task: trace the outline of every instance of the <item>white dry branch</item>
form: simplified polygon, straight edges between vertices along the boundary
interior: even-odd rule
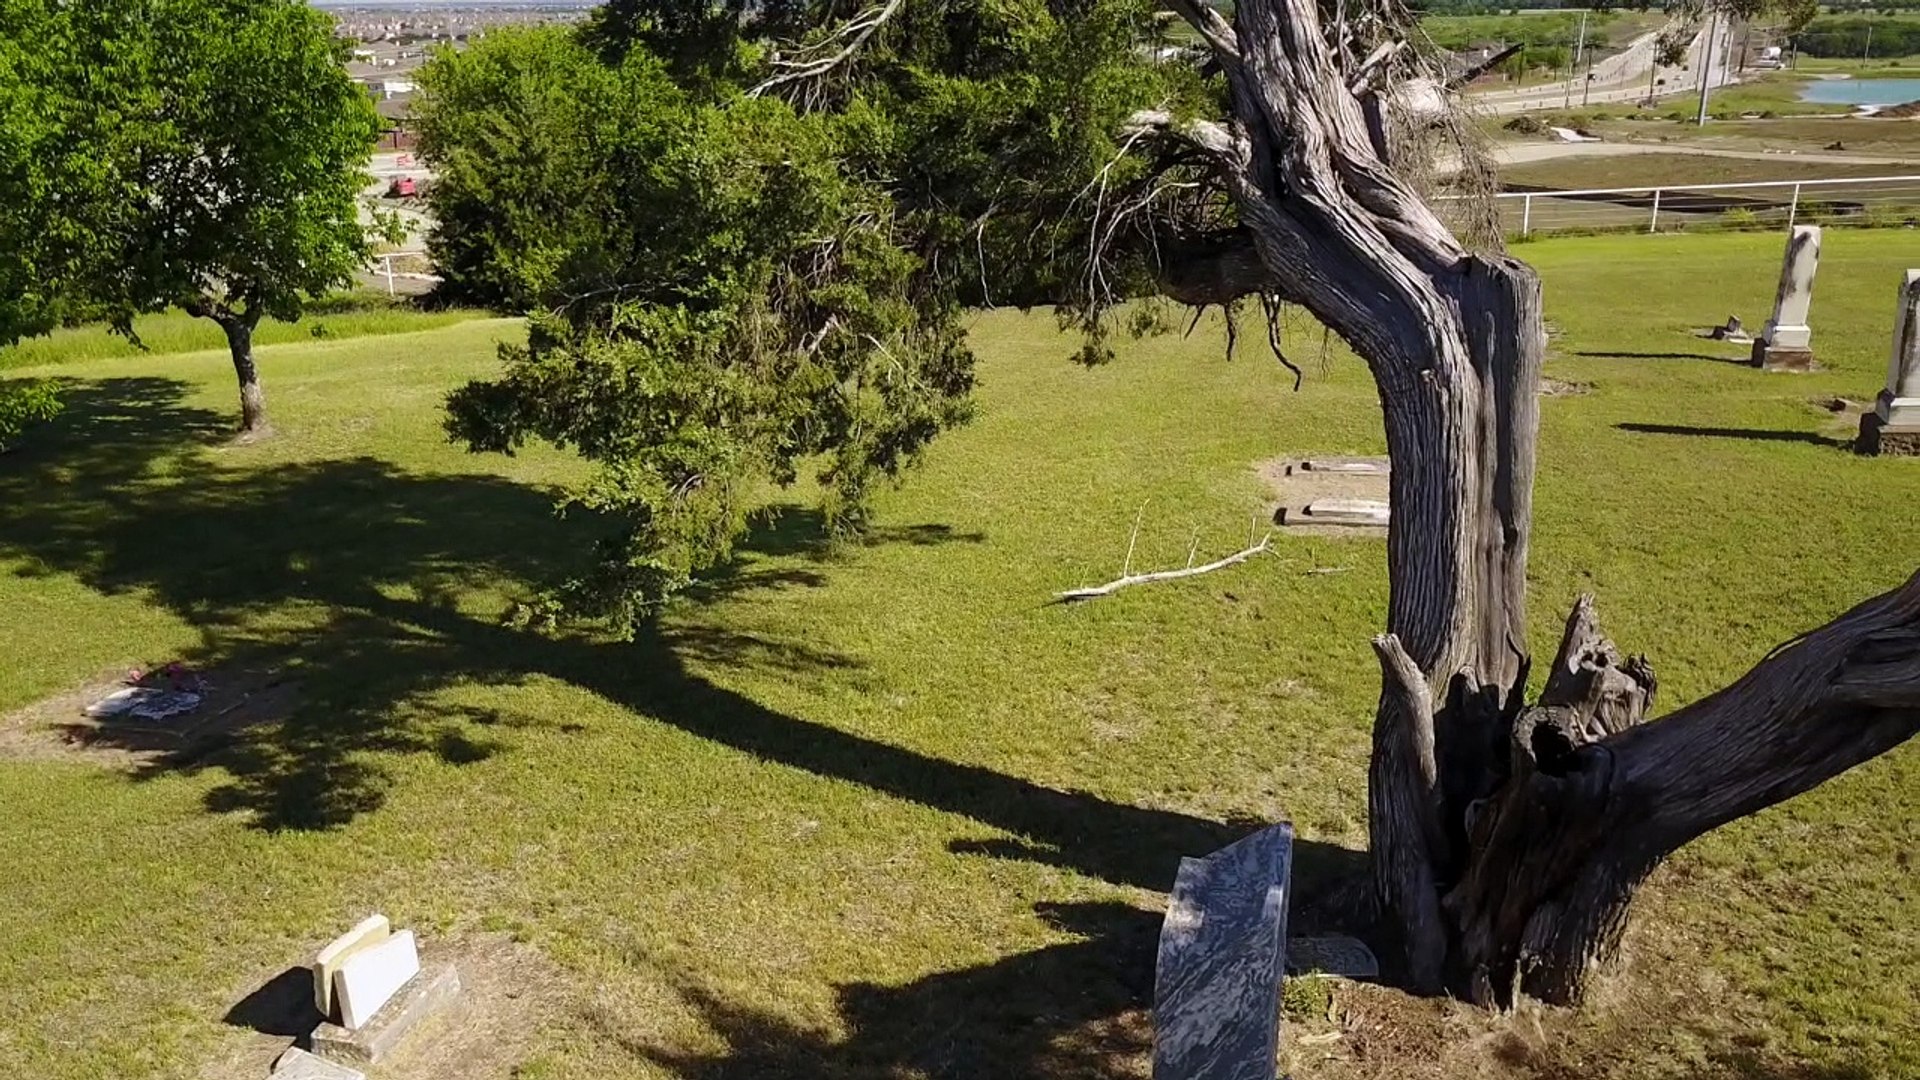
[[[1241,563],[1270,550],[1272,536],[1271,531],[1256,544],[1212,562],[1202,565],[1192,565],[1190,552],[1189,565],[1183,568],[1135,574],[1123,572],[1122,576],[1105,584],[1062,591],[1055,595],[1055,601],[1061,603],[1076,603],[1107,595],[1129,586],[1198,576]]]
[[[776,56],[772,63],[777,72],[749,90],[747,97],[758,97],[783,85],[817,79],[830,73],[851,59],[877,30],[899,11],[905,0],[887,0],[887,2],[862,11],[821,40],[800,47],[789,57]],[[844,46],[837,49],[833,47],[844,41]]]

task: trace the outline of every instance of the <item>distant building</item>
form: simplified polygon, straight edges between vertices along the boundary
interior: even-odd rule
[[[380,96],[384,99],[392,99],[398,96],[412,94],[417,90],[417,84],[411,80],[392,78],[380,80],[379,86]]]

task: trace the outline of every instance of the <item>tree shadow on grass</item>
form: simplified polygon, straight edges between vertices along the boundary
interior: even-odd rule
[[[192,444],[225,436],[225,417],[180,405],[186,386],[166,380],[109,380],[79,388],[64,425],[31,456],[0,459],[0,556],[70,576],[103,593],[137,591],[198,627],[203,643],[189,661],[213,670],[274,668],[301,689],[286,715],[231,731],[222,741],[149,758],[139,775],[220,770],[209,810],[246,813],[254,826],[270,830],[335,828],[382,806],[398,755],[430,754],[454,767],[510,751],[509,723],[538,723],[430,701],[434,691],[462,683],[509,684],[537,676],[561,680],[672,727],[757,757],[980,822],[1010,835],[989,843],[955,842],[955,854],[1037,861],[1117,884],[1166,890],[1182,856],[1208,854],[1254,827],[1123,803],[921,753],[766,707],[705,672],[762,668],[796,676],[858,665],[812,642],[775,639],[694,618],[674,621],[629,643],[531,634],[500,623],[507,601],[567,572],[566,555],[585,550],[590,521],[553,515],[554,493],[489,476],[415,473],[369,457],[244,469],[213,465]],[[723,1054],[686,1056],[646,1045],[630,1049],[691,1076],[816,1075],[1104,1075],[1140,1050],[1139,1014],[1150,997],[1156,914],[1112,903],[1048,908],[1042,914],[1075,940],[893,987],[853,985],[840,989],[849,1037],[828,1039],[688,988],[689,998],[730,1045]],[[766,553],[810,554],[803,514],[748,538],[739,560],[701,586],[707,602],[758,590],[818,587],[825,573]],[[1365,857],[1327,844],[1299,844],[1295,873],[1302,890],[1359,872]],[[880,532],[881,542],[932,544],[977,540],[937,524]]]
[[[1853,440],[1842,439],[1806,432],[1759,429],[1712,427],[1652,423],[1624,422],[1614,425],[1619,430],[1645,434],[1734,439],[1768,442],[1795,442],[1827,447],[1849,448]]]
[[[1749,358],[1717,355],[1700,352],[1659,351],[1579,350],[1572,354],[1581,357],[1602,359],[1639,360],[1689,360],[1706,361],[1744,367],[1753,367]]]
[[[805,641],[779,639],[694,618],[663,626],[631,642],[536,635],[500,623],[508,602],[569,571],[568,557],[588,549],[593,522],[551,512],[558,493],[486,475],[415,473],[367,456],[243,469],[216,466],[192,444],[225,437],[226,417],[180,404],[188,385],[167,379],[112,379],[69,388],[70,413],[33,454],[0,458],[0,501],[16,510],[0,520],[0,553],[107,593],[137,591],[198,627],[204,642],[190,661],[209,666],[275,670],[301,687],[296,703],[280,721],[236,731],[225,744],[155,758],[146,774],[219,767],[231,778],[210,800],[217,811],[249,811],[264,829],[333,827],[381,805],[392,755],[429,752],[454,765],[482,760],[501,746],[485,720],[421,702],[425,695],[454,683],[510,683],[539,675],[559,679],[704,738],[829,778],[842,779],[1000,828],[1017,839],[955,846],[957,852],[1049,862],[1109,881],[1158,889],[1170,883],[1178,856],[1212,852],[1251,828],[1114,802],[893,746],[768,708],[700,673],[716,667],[802,673],[849,668],[858,662]],[[739,559],[701,583],[698,598],[710,602],[759,590],[819,586],[827,564],[768,559],[770,554],[815,552],[818,517],[790,508],[744,541]],[[871,542],[923,545],[981,540],[935,523],[879,529]]]
[[[947,1078],[1042,1076],[1091,1080],[1141,1075],[1137,1066],[1152,1048],[1148,1016],[1159,915],[1116,903],[1039,904],[1040,917],[1075,939],[974,966],[933,974],[897,987],[858,982],[836,988],[843,1035],[804,1027],[776,1013],[724,1000],[701,987],[682,986],[679,993],[725,1045],[718,1050],[682,1050],[637,1040],[611,1024],[596,1024],[596,1034],[634,1057],[688,1080],[746,1080],[760,1076],[888,1080],[904,1075]]]

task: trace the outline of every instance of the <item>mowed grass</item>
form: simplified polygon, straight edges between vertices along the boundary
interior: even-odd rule
[[[141,355],[143,348],[150,353],[165,354],[226,348],[224,333],[212,320],[193,317],[182,311],[171,310],[138,317],[132,327],[136,341],[100,325],[59,329],[46,336],[26,340],[0,350],[0,371],[46,364]],[[311,305],[303,317],[291,323],[265,318],[255,332],[256,345],[416,331],[475,318],[478,313],[456,309],[428,312],[377,294],[355,293],[325,298]]]
[[[289,712],[203,757],[127,771],[14,733],[0,768],[0,1075],[41,1078],[203,1076],[253,1035],[222,1018],[243,998],[371,910],[445,947],[507,934],[553,970],[518,1006],[538,1019],[516,1077],[1142,1076],[1154,935],[1176,864],[1284,815],[1299,827],[1301,877],[1318,884],[1362,866],[1369,717],[1378,682],[1367,641],[1385,619],[1382,542],[1280,537],[1276,556],[1190,582],[1136,589],[1077,608],[1048,605],[1052,592],[1116,575],[1138,519],[1137,568],[1240,548],[1265,509],[1254,463],[1288,453],[1380,453],[1376,396],[1357,360],[1335,347],[1301,390],[1255,348],[1224,361],[1222,325],[1134,344],[1106,368],[1081,370],[1046,316],[993,312],[977,320],[981,415],[881,500],[871,543],[825,552],[803,501],[757,531],[739,560],[635,643],[535,635],[501,624],[508,603],[573,568],[592,525],[549,513],[578,463],[554,452],[473,458],[444,443],[438,405],[461,380],[489,372],[517,323],[476,319],[413,334],[266,346],[261,363],[279,434],[257,446],[230,446],[231,370],[221,352],[100,359],[21,371],[71,380],[68,412],[0,464],[0,713],[129,665],[177,658],[221,672],[277,670],[299,685]],[[1895,284],[1920,251],[1907,233],[1830,231],[1816,291],[1814,345],[1827,370],[1807,377],[1762,374],[1688,332],[1733,313],[1763,322],[1781,256],[1779,235],[1586,237],[1524,246],[1546,276],[1554,378],[1588,391],[1545,399],[1532,580],[1535,651],[1549,653],[1567,603],[1592,590],[1617,641],[1654,658],[1667,706],[1695,699],[1738,675],[1779,642],[1913,573],[1920,463],[1852,457],[1819,401],[1870,398],[1882,381]],[[1623,979],[1513,1052],[1472,1053],[1485,1022],[1411,1002],[1409,1027],[1288,1050],[1293,1076],[1893,1077],[1920,1072],[1919,752],[1910,744],[1790,803],[1701,839],[1654,877],[1637,912]],[[1321,334],[1295,326],[1288,344],[1311,362]]]
[[[1890,176],[1906,174],[1907,169],[1880,163],[1799,162],[1691,154],[1679,150],[1669,153],[1643,153],[1579,156],[1502,166],[1499,179],[1506,184],[1574,189],[1638,186],[1648,187]]]

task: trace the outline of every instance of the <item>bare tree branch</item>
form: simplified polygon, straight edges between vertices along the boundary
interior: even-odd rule
[[[867,9],[855,16],[826,37],[799,50],[797,59],[775,59],[772,65],[783,70],[748,90],[746,97],[759,97],[768,91],[787,84],[823,77],[847,61],[859,51],[875,32],[899,11],[905,0],[889,0],[883,5]],[[824,48],[850,37],[845,46],[831,53],[820,55]]]
[[[1068,590],[1057,593],[1054,598],[1056,603],[1076,603],[1112,594],[1123,588],[1149,583],[1193,577],[1208,573],[1247,561],[1257,555],[1270,550],[1272,535],[1270,533],[1254,545],[1213,562],[1197,566],[1189,564],[1186,568],[1137,574],[1128,573],[1119,578],[1101,585]]]

